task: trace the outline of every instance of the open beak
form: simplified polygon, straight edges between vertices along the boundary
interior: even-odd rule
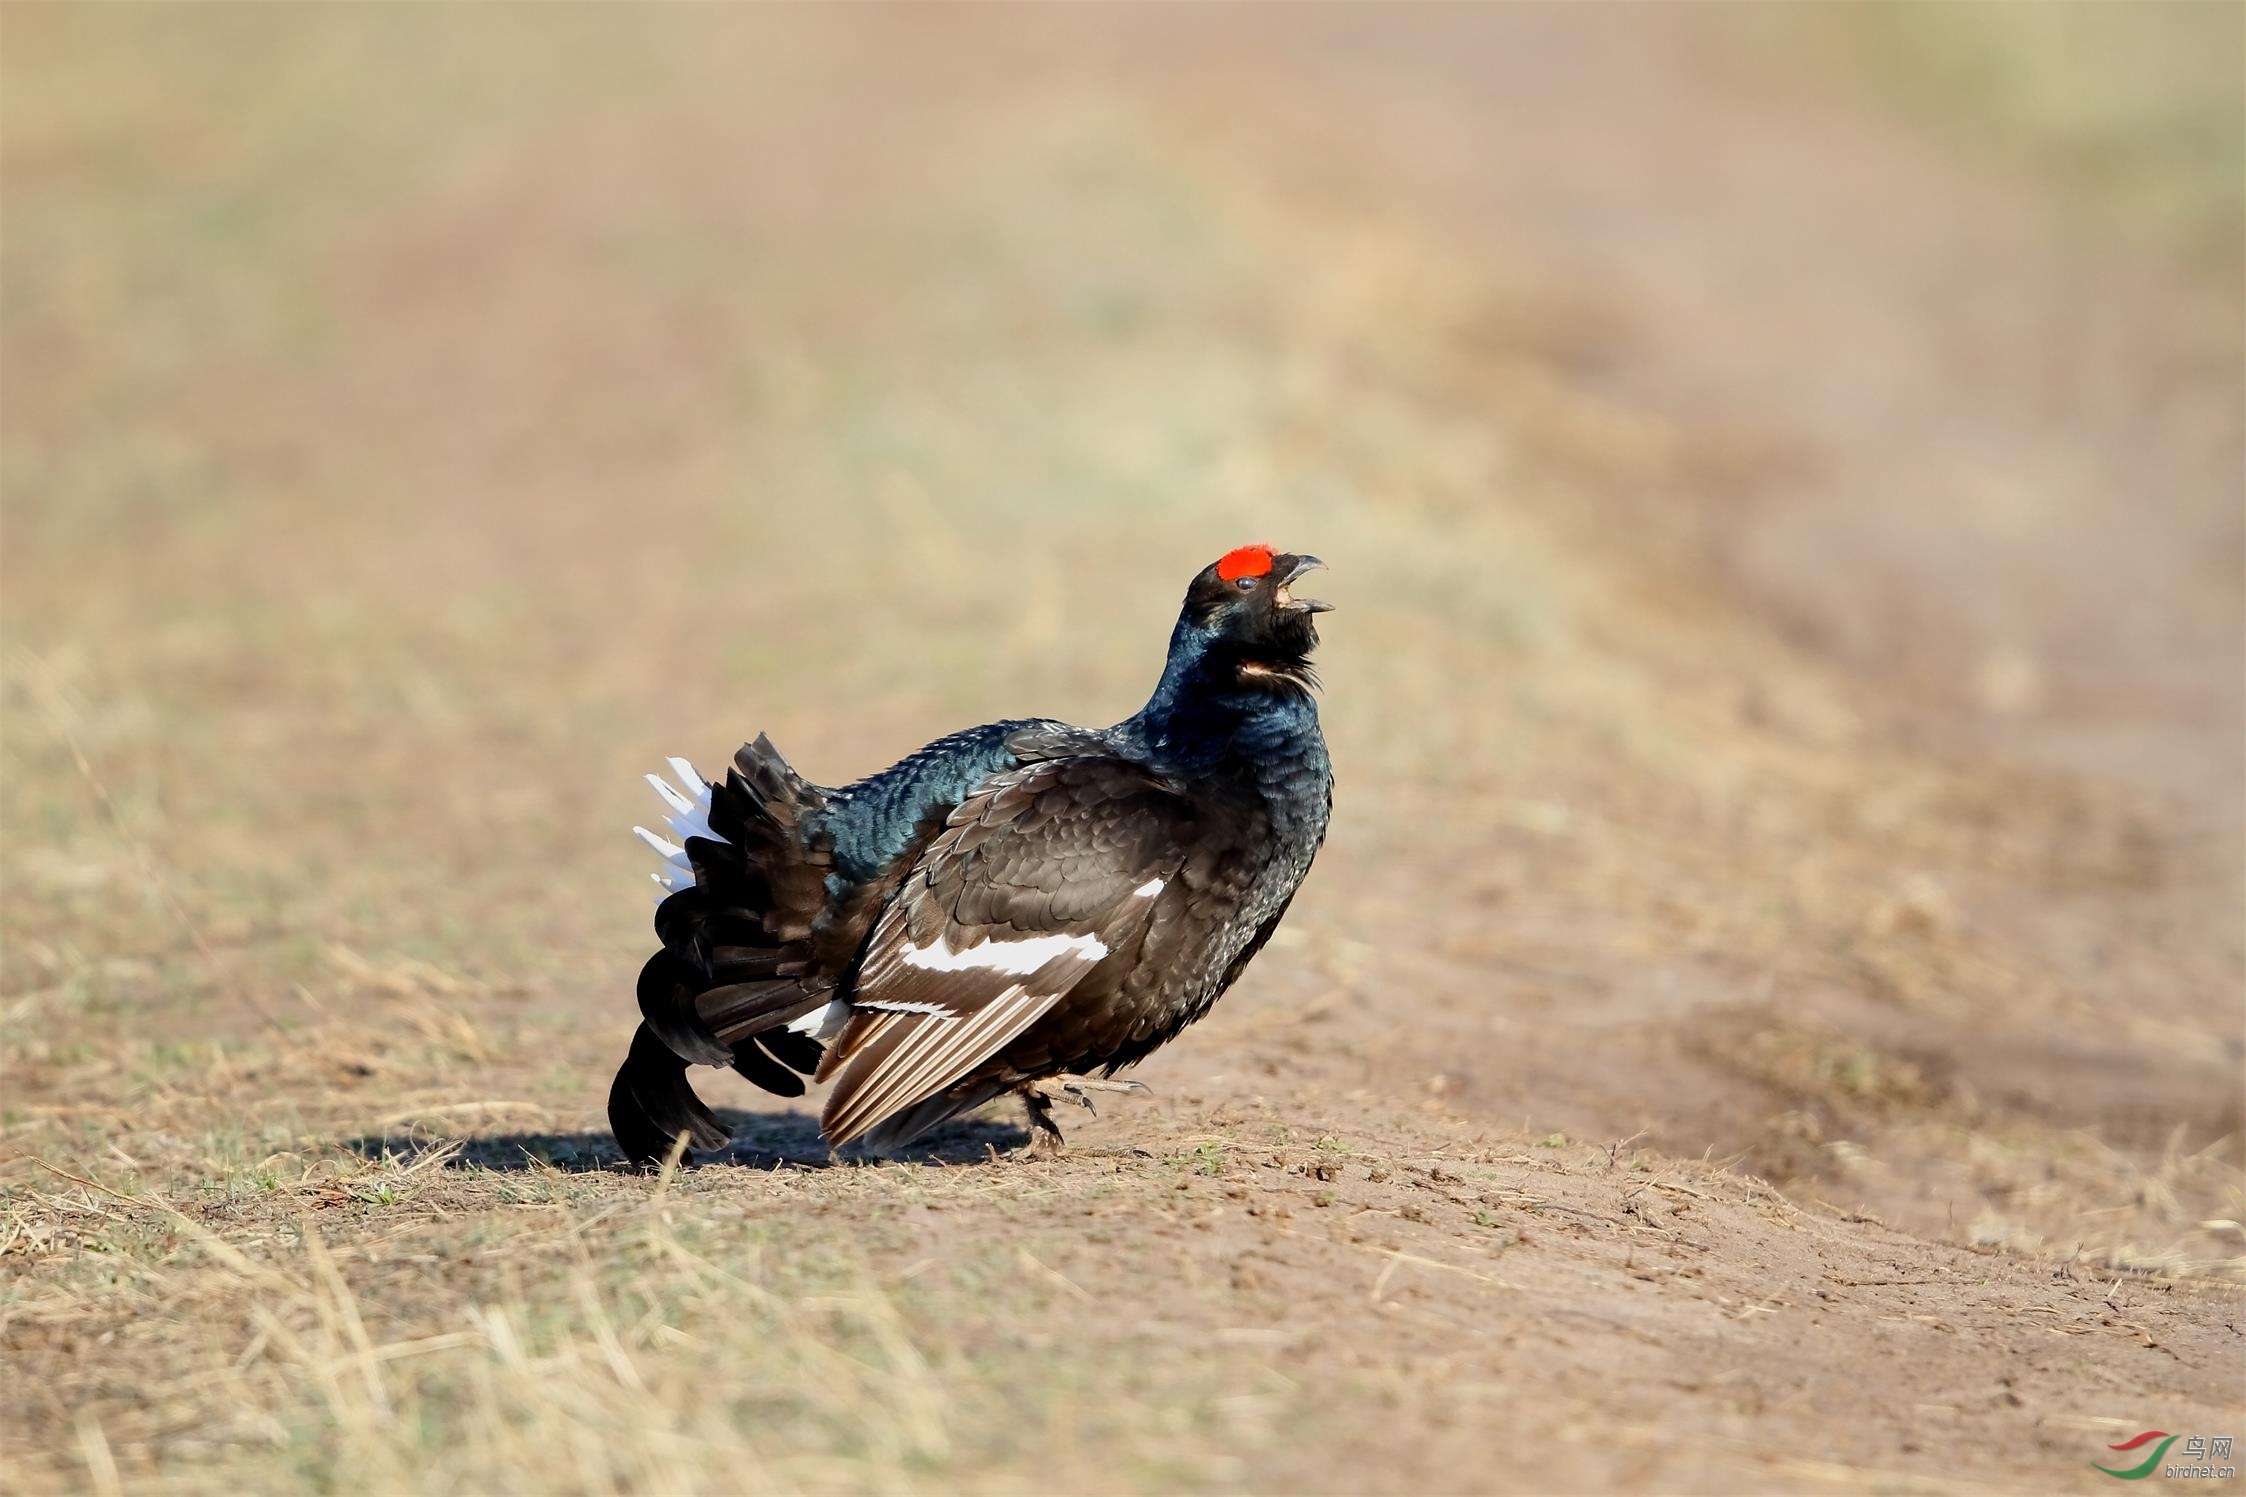
[[[1322,568],[1326,565],[1314,555],[1299,555],[1291,558],[1292,564],[1287,570],[1279,585],[1275,600],[1278,607],[1314,614],[1331,610],[1333,605],[1317,599],[1295,596],[1292,591],[1293,584],[1306,573]]]

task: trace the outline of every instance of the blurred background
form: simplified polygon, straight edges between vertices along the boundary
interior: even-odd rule
[[[1143,700],[1186,580],[1229,546],[1263,539],[1329,559],[1325,714],[1341,786],[1330,845],[1271,958],[1147,1080],[1215,1098],[1291,1094],[1716,1160],[1928,1238],[2177,1278],[2240,1276],[2246,773],[2242,277],[2246,10],[2155,3],[1771,7],[6,7],[0,123],[0,626],[1,1008],[10,1149],[89,1168],[119,1147],[143,1180],[216,1191],[273,1151],[415,1121],[598,1141],[646,938],[640,772],[679,752],[709,768],[762,729],[813,779],[840,784],[955,726],[1016,714],[1110,723]],[[75,1314],[117,1308],[64,1266]]]

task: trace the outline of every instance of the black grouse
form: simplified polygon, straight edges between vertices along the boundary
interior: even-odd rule
[[[820,1119],[827,1142],[890,1149],[1010,1091],[1028,1104],[1034,1149],[1059,1148],[1051,1107],[1060,1096],[1135,1087],[1110,1080],[1205,1014],[1271,936],[1323,842],[1333,776],[1312,693],[1313,616],[1329,606],[1291,591],[1318,559],[1249,545],[1204,568],[1189,587],[1159,682],[1138,714],[1102,730],[1043,720],[1009,720],[953,733],[854,785],[828,790],[804,780],[763,736],[740,750],[722,782],[706,782],[685,759],[670,760],[681,785],[647,776],[669,807],[673,841],[634,829],[665,860],[655,926],[661,945],[638,979],[641,1023],[609,1097],[611,1125],[626,1155],[641,1163],[665,1157],[683,1131],[691,1148],[718,1149],[731,1135],[687,1084],[687,1065],[729,1066],[770,1092],[802,1095],[806,1074],[834,1084]]]

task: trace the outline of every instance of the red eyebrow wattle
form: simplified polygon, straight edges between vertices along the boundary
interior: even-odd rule
[[[1221,580],[1229,582],[1245,577],[1261,577],[1272,571],[1274,554],[1271,547],[1259,544],[1240,547],[1226,554],[1217,564],[1217,574]]]

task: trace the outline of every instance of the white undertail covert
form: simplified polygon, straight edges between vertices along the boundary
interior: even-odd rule
[[[679,782],[677,787],[653,772],[644,777],[671,813],[666,819],[667,828],[679,839],[677,844],[642,826],[634,826],[633,833],[665,863],[663,869],[650,875],[665,893],[657,895],[658,903],[665,895],[695,885],[691,861],[681,844],[692,836],[725,842],[712,829],[709,818],[712,802],[711,786],[686,758],[672,756],[667,763]]]

